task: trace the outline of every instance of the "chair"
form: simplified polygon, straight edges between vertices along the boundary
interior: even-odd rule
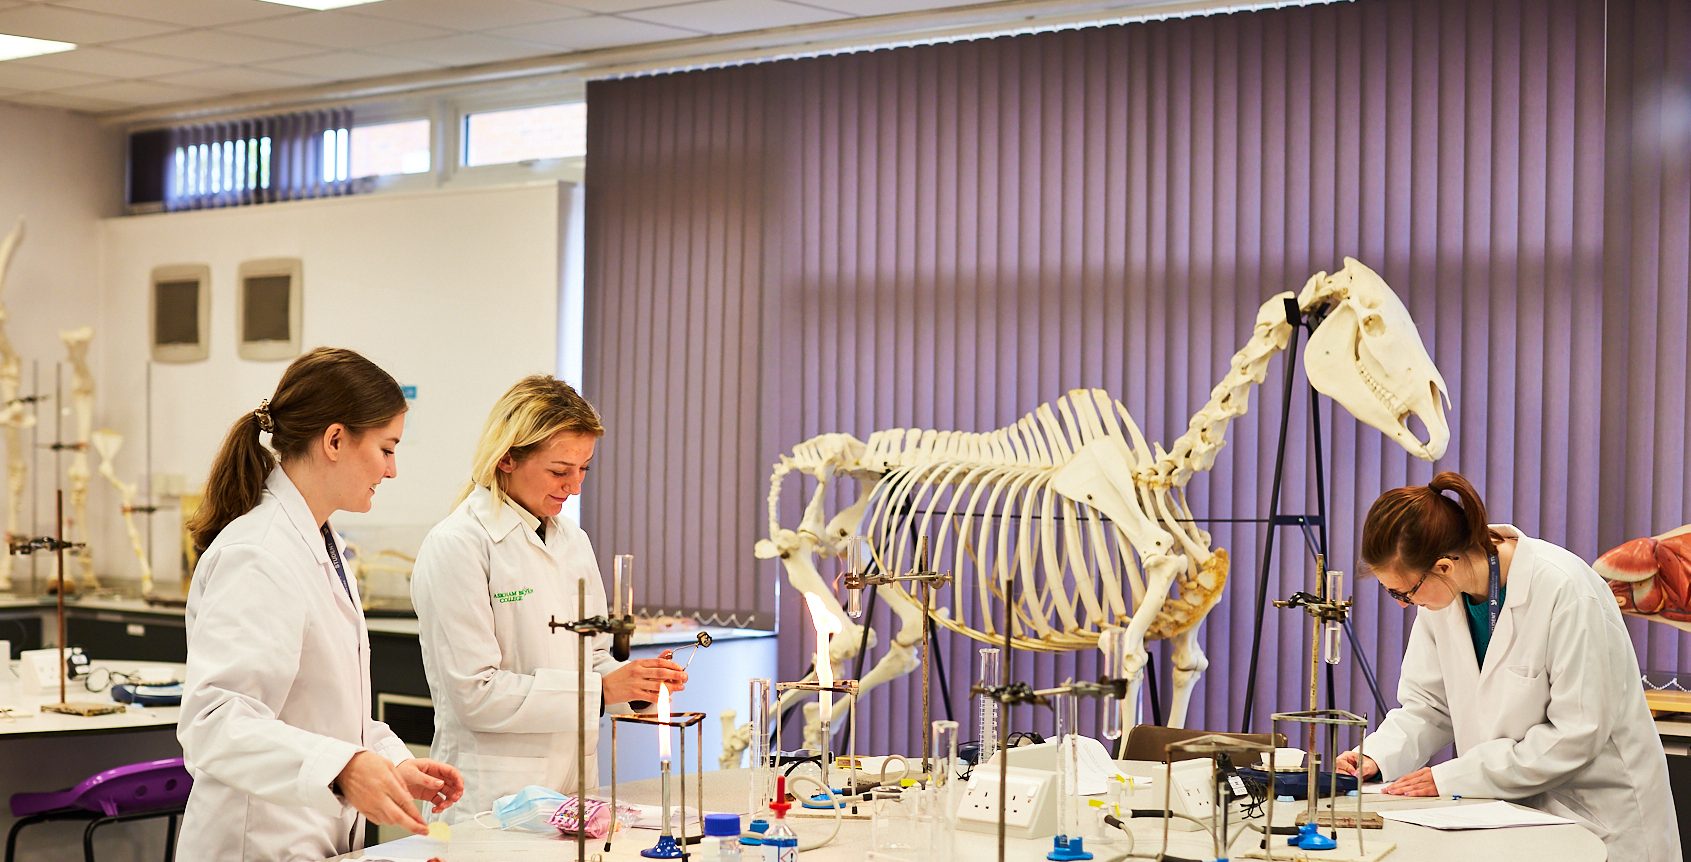
[[[173,862],[178,818],[182,815],[193,783],[181,757],[120,766],[100,772],[84,780],[71,789],[54,792],[19,792],[9,798],[13,816],[19,818],[8,832],[4,862],[15,862],[18,834],[27,826],[45,822],[67,820],[89,820],[83,836],[84,862],[95,862],[93,838],[97,829],[108,824],[160,817],[168,817],[165,861]]]
[[[1204,730],[1166,727],[1154,725],[1136,725],[1128,731],[1124,740],[1122,759],[1131,760],[1165,762],[1167,758],[1167,747],[1171,744],[1185,741],[1215,732]],[[1283,747],[1287,745],[1286,737],[1280,733],[1259,733],[1253,734],[1231,733],[1219,733],[1222,735],[1274,747]],[[1193,753],[1177,752],[1174,760],[1192,759],[1201,756]]]

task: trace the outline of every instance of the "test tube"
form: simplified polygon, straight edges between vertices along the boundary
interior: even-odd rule
[[[634,554],[616,554],[613,560],[613,602],[611,612],[613,619],[619,619],[633,613],[632,584]]]
[[[749,817],[756,818],[772,801],[769,784],[771,772],[768,723],[769,717],[770,680],[766,678],[754,678],[749,681],[749,711],[752,736],[749,745],[751,775],[749,789]]]
[[[997,751],[999,732],[999,701],[984,694],[979,697],[979,753],[977,763],[986,764]],[[985,647],[979,650],[979,679],[982,686],[1001,686],[1001,657],[999,648]]]
[[[1342,653],[1340,649],[1342,634],[1342,622],[1330,619],[1323,624],[1323,657],[1327,664],[1336,665],[1340,663]],[[1332,604],[1343,600],[1343,572],[1335,570],[1327,572],[1327,601]]]
[[[1100,648],[1104,656],[1104,675],[1107,679],[1116,680],[1125,676],[1126,656],[1126,643],[1125,630],[1117,628],[1105,628],[1100,634]],[[1103,736],[1112,740],[1119,739],[1122,733],[1124,703],[1125,699],[1112,698],[1104,706]]]
[[[864,573],[862,550],[868,538],[862,535],[855,535],[847,546],[847,558],[846,563],[848,573],[861,577]],[[863,613],[862,600],[863,589],[859,588],[848,588],[846,612],[851,619],[860,619]]]

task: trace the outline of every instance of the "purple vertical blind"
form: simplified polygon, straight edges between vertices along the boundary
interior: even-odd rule
[[[1452,447],[1436,467],[1415,460],[1323,399],[1317,403],[1329,449],[1332,566],[1352,572],[1361,515],[1381,491],[1457,468],[1475,479],[1499,519],[1592,556],[1615,541],[1686,520],[1684,490],[1651,491],[1662,468],[1675,487],[1684,484],[1685,147],[1659,157],[1678,164],[1632,182],[1661,201],[1620,206],[1614,192],[1614,82],[1605,116],[1605,4],[1602,0],[1372,1],[1050,33],[592,84],[589,97],[587,388],[609,423],[602,480],[583,512],[598,539],[651,558],[648,600],[664,609],[748,609],[780,615],[783,679],[804,674],[812,632],[794,590],[775,598],[780,566],[754,560],[771,462],[815,433],[893,428],[992,430],[1076,386],[1113,391],[1155,442],[1176,438],[1246,338],[1260,302],[1353,255],[1377,269],[1405,300],[1453,391]],[[1227,729],[1239,725],[1262,526],[1210,523],[1216,544],[1234,555],[1233,579],[1202,633],[1211,666],[1194,699],[1191,725]],[[1278,359],[1214,467],[1188,487],[1198,517],[1249,518],[1266,514],[1284,361]],[[1622,213],[1661,237],[1627,282],[1636,301],[1676,298],[1678,318],[1651,316],[1661,351],[1619,345],[1603,330],[1629,309],[1615,293],[1612,231]],[[1306,625],[1270,609],[1255,720],[1302,705]],[[1366,584],[1359,592],[1355,630],[1392,704],[1410,614]],[[921,691],[915,674],[871,693],[862,706],[866,750],[909,750]],[[1309,409],[1300,373],[1290,418],[1289,508],[1314,511]],[[1017,655],[1012,675],[1040,683],[1097,674],[1097,655]],[[953,713],[967,724],[975,642],[940,635]],[[1298,534],[1278,535],[1271,597],[1304,587],[1311,565]],[[1612,390],[1622,384],[1660,399],[1649,408],[1680,435],[1644,434],[1606,411],[1640,409]],[[1374,713],[1356,662],[1340,667],[1339,702]],[[1665,42],[1643,74],[1683,68],[1685,52]],[[793,527],[809,488],[787,484],[781,522]],[[1612,465],[1607,443],[1618,433],[1642,446]],[[1638,493],[1663,495],[1635,516],[1614,510]],[[1026,713],[1014,725],[1050,729],[1050,716]],[[883,644],[897,629],[883,612],[873,619]],[[1640,364],[1661,377],[1651,388],[1630,379]]]
[[[1602,412],[1602,476],[1599,523],[1603,547],[1691,522],[1691,466],[1688,462],[1687,407],[1691,405],[1690,350],[1691,258],[1691,6],[1672,0],[1642,0],[1611,6],[1604,238],[1606,315],[1603,319]],[[1675,671],[1691,666],[1691,640],[1668,626],[1632,621],[1641,661],[1652,671]]]

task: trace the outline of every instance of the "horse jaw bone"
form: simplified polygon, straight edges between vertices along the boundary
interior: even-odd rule
[[[1309,339],[1305,362],[1306,376],[1316,389],[1334,399],[1359,420],[1378,429],[1418,458],[1434,461],[1445,452],[1450,433],[1444,410],[1449,403],[1447,386],[1433,362],[1406,307],[1379,274],[1348,256],[1343,269],[1329,278],[1320,273],[1309,281],[1300,297],[1300,307],[1308,310],[1326,298],[1335,304]],[[1427,441],[1420,440],[1406,423],[1412,415],[1427,428]]]

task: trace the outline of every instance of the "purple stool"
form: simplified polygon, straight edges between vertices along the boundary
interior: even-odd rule
[[[180,757],[120,766],[97,773],[70,789],[56,792],[26,792],[13,794],[10,799],[11,814],[18,819],[8,833],[4,862],[14,862],[17,837],[24,827],[38,823],[61,820],[88,820],[83,841],[85,862],[94,861],[93,836],[98,828],[106,824],[168,816],[166,862],[174,859],[177,819],[183,812],[193,782]]]

